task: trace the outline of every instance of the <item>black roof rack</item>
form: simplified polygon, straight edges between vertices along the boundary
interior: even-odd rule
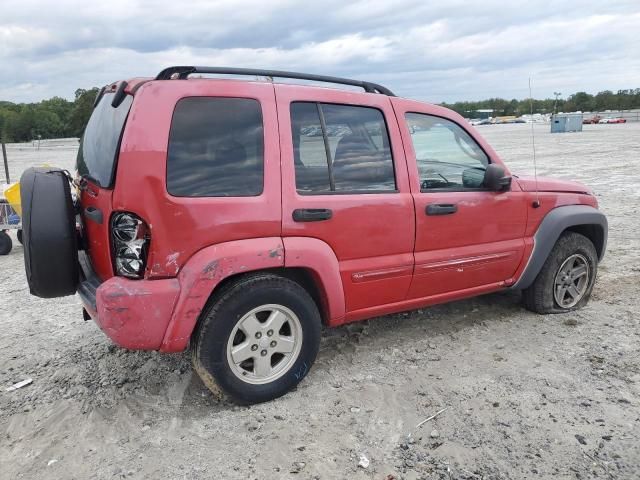
[[[392,91],[378,84],[364,81],[329,76],[282,71],[243,68],[223,67],[182,66],[174,66],[163,69],[156,77],[156,80],[169,80],[177,74],[177,79],[185,79],[191,74],[197,73],[206,74],[221,74],[236,75],[259,76],[297,79],[348,85],[359,87],[370,93],[378,93],[390,96],[395,96]]]

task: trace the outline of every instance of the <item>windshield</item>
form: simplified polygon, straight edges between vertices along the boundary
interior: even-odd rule
[[[95,108],[85,129],[79,148],[76,167],[79,174],[88,176],[102,187],[107,188],[111,187],[121,135],[133,98],[128,94],[117,108],[110,106],[115,93],[106,93]]]

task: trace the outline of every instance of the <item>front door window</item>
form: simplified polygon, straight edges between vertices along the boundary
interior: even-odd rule
[[[411,137],[418,168],[421,191],[482,189],[485,169],[489,163],[488,156],[470,136],[459,126],[453,122],[437,116],[408,112],[405,116]]]

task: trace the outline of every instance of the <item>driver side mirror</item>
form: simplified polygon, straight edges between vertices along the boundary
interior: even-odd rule
[[[487,166],[483,180],[483,186],[490,190],[498,192],[507,191],[510,189],[512,178],[511,176],[505,176],[505,171],[502,166],[492,163]]]

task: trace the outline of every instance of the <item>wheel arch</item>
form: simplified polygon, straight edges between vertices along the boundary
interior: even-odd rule
[[[177,276],[180,286],[180,294],[175,306],[159,351],[168,352],[183,351],[187,346],[200,316],[217,287],[227,277],[248,272],[284,266],[284,251],[281,237],[267,237],[226,242],[206,247],[194,254],[183,266]]]
[[[214,287],[201,312],[206,311],[212,302],[214,302],[226,288],[249,276],[253,276],[263,274],[276,275],[294,281],[305,289],[313,299],[317,306],[324,324],[328,324],[329,314],[326,295],[320,279],[312,269],[300,267],[288,267],[276,267],[254,270],[232,274],[226,277],[217,284]]]
[[[289,238],[271,237],[228,242],[208,247],[195,254],[182,269],[178,276],[181,292],[165,334],[160,350],[164,352],[177,352],[185,349],[202,315],[210,304],[225,287],[248,275],[263,273],[275,274],[293,280],[302,286],[311,296],[317,305],[324,323],[330,325],[337,323],[344,317],[345,309],[344,297],[337,259],[328,245],[315,239],[293,237]]]
[[[604,214],[595,208],[587,205],[569,205],[555,208],[546,215],[540,224],[534,236],[534,249],[522,274],[518,280],[511,288],[516,289],[525,289],[533,283],[558,239],[566,231],[570,231],[584,235],[593,243],[597,253],[599,262],[603,259],[605,253],[608,233],[608,223]]]
[[[562,233],[565,231],[570,231],[581,234],[589,239],[593,244],[597,253],[599,261],[603,258],[605,252],[607,239],[607,232],[606,225],[604,226],[600,224],[582,224],[578,225],[573,225],[566,228]]]

